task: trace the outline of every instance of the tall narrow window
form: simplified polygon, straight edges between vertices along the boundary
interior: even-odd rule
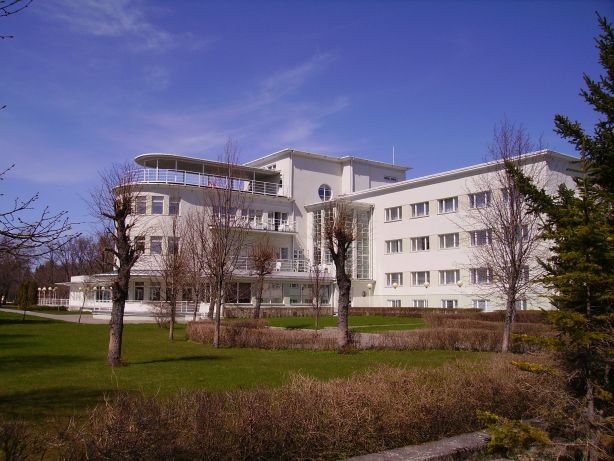
[[[143,236],[136,236],[134,240],[134,244],[135,250],[140,252],[143,253],[145,252],[145,237]]]
[[[143,196],[137,196],[135,202],[136,214],[141,215],[145,215],[147,212],[147,197]]]
[[[144,295],[145,291],[144,282],[135,282],[134,285],[134,299],[138,301],[143,301],[144,299]]]
[[[164,210],[164,197],[160,196],[152,196],[152,214],[163,214]]]
[[[179,215],[180,199],[176,198],[171,198],[169,201],[169,214],[172,215]]]
[[[160,236],[152,236],[150,239],[150,254],[154,255],[158,255],[162,254],[162,237]]]

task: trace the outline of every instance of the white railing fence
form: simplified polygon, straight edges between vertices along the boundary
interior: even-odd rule
[[[145,168],[132,171],[134,181],[142,183],[156,183],[179,184],[203,187],[218,188],[230,188],[233,190],[246,192],[254,194],[272,196],[286,196],[283,189],[278,183],[252,180],[185,171],[169,169],[159,169]]]
[[[37,305],[42,306],[52,306],[56,307],[67,306],[69,305],[69,299],[61,298],[47,298],[39,297],[38,300]]]

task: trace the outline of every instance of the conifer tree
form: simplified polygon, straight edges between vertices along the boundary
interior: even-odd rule
[[[599,23],[603,32],[596,40],[605,74],[597,82],[585,75],[586,89],[581,92],[586,101],[602,116],[595,126],[594,135],[589,135],[578,122],[571,122],[566,116],[556,115],[556,132],[576,145],[582,156],[576,165],[575,188],[560,185],[557,195],[551,196],[539,189],[525,176],[511,164],[506,165],[522,191],[527,195],[532,211],[541,215],[543,220],[542,235],[550,244],[551,256],[543,262],[546,273],[543,282],[552,291],[551,300],[556,309],[550,316],[558,333],[560,358],[572,389],[585,399],[587,419],[593,431],[611,410],[613,389],[612,372],[614,337],[614,273],[614,206],[612,188],[614,169],[613,161],[614,155],[614,34],[610,23],[599,15]]]

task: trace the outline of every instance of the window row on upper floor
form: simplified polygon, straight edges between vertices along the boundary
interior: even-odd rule
[[[491,244],[493,239],[493,233],[491,229],[479,229],[481,230],[467,231],[468,239],[470,247],[477,247]],[[447,249],[460,248],[460,232],[436,235],[439,245],[439,249]],[[431,236],[419,236],[409,238],[409,251],[416,252],[429,251],[431,248]],[[385,240],[385,250],[386,254],[399,254],[404,252],[403,239]],[[519,237],[523,242],[527,242],[530,236],[529,227],[524,225],[519,232]]]
[[[426,298],[412,298],[409,305],[403,305],[403,299],[387,299],[387,307],[411,307],[418,308],[437,307],[437,305],[429,304],[429,300]],[[476,298],[471,300],[470,308],[484,310],[491,308],[491,300],[483,298]],[[459,307],[458,299],[454,298],[448,298],[444,299],[441,299],[438,306],[445,309],[451,309]],[[528,303],[527,299],[520,299],[516,301],[516,310],[528,310]]]
[[[140,215],[144,215],[148,214],[155,215],[179,215],[180,207],[180,198],[170,197],[167,201],[165,196],[155,195],[140,195],[135,198],[134,209],[135,214]]]
[[[438,284],[443,286],[456,285],[461,287],[463,283],[461,275],[460,269],[445,269],[441,270],[433,271],[436,275]],[[487,285],[493,283],[493,273],[491,269],[487,267],[469,268],[469,282],[474,285]],[[432,282],[431,279],[431,271],[411,271],[409,274],[409,286],[417,287],[422,286],[428,288]],[[404,272],[391,272],[386,274],[386,287],[390,287],[395,288],[404,286]],[[530,270],[528,266],[522,266],[519,276],[520,281],[524,283],[528,283],[530,279]]]
[[[467,195],[468,199],[468,207],[471,209],[477,209],[489,207],[492,203],[492,191],[481,191],[473,193]],[[451,196],[435,200],[436,206],[437,214],[444,214],[457,212],[459,208],[459,196]],[[409,204],[410,218],[419,218],[429,216],[431,212],[431,201],[424,201]],[[403,220],[403,206],[402,205],[391,207],[385,209],[385,222],[391,222]],[[508,200],[507,192],[504,189],[501,193],[504,200]]]

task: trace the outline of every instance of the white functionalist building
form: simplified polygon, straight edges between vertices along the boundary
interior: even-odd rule
[[[310,272],[314,264],[323,269],[327,286],[322,295],[323,301],[334,312],[336,301],[334,266],[322,240],[322,225],[326,217],[325,202],[341,197],[351,204],[356,222],[356,238],[351,251],[352,279],[352,307],[469,307],[491,310],[503,308],[502,303],[488,290],[489,276],[486,268],[472,267],[472,255],[476,246],[489,241],[484,229],[475,223],[473,208],[489,205],[491,195],[501,193],[494,177],[504,166],[499,162],[490,162],[407,180],[408,167],[351,156],[336,157],[288,149],[233,167],[233,188],[248,197],[246,209],[235,211],[249,221],[249,234],[268,233],[279,255],[274,272],[266,278],[262,307],[307,307],[311,305]],[[137,180],[141,184],[135,212],[146,217],[141,223],[149,228],[139,243],[145,251],[133,270],[126,315],[145,315],[163,300],[165,287],[155,267],[156,256],[165,252],[169,243],[162,230],[175,215],[182,219],[192,208],[204,206],[204,197],[220,180],[225,163],[173,154],[153,153],[136,156]],[[94,277],[78,276],[71,279],[69,307],[73,309],[84,307],[102,315],[110,313],[112,274],[99,274]],[[571,184],[570,164],[576,158],[548,150],[525,154],[523,162],[539,173],[541,184],[552,191],[561,183]],[[255,300],[252,285],[255,278],[248,269],[248,260],[241,257],[226,299],[227,306],[252,306]],[[548,308],[548,302],[542,295],[519,301],[519,309]],[[188,315],[194,308],[188,292],[184,292],[179,311]],[[206,298],[197,309],[204,313],[209,306]]]

